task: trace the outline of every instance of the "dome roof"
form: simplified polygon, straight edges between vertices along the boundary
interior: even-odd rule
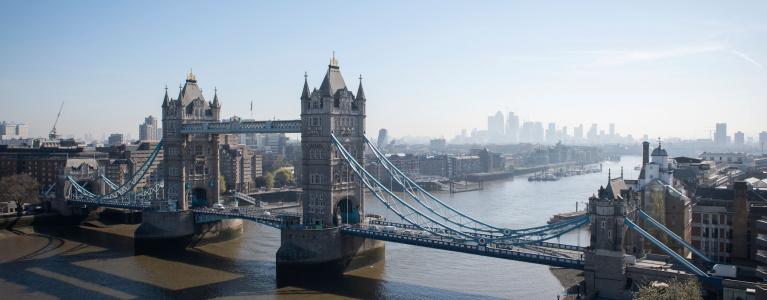
[[[652,156],[668,156],[668,155],[665,149],[662,149],[659,145],[658,147],[654,149],[651,155]]]

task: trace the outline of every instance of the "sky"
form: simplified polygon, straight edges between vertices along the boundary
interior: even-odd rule
[[[304,72],[308,74],[310,86],[319,87],[334,50],[348,87],[355,92],[362,73],[367,100],[367,133],[374,136],[379,128],[387,128],[392,136],[453,136],[463,129],[486,129],[488,116],[498,111],[514,111],[525,121],[557,122],[557,127],[596,123],[604,130],[610,122],[623,134],[689,138],[708,138],[716,122],[728,122],[729,135],[738,130],[751,137],[767,129],[767,1],[495,1],[111,1],[0,1],[0,120],[29,123],[31,135],[42,136],[49,132],[62,100],[65,104],[57,129],[61,134],[96,136],[120,131],[138,137],[138,126],[147,115],[159,116],[166,84],[173,98],[191,68],[209,102],[216,87],[222,103],[222,118],[234,115],[249,118],[251,100],[255,119],[297,119]]]

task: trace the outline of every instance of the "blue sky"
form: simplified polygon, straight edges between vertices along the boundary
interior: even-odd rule
[[[319,86],[331,53],[335,51],[348,85],[356,91],[358,74],[363,74],[368,104],[368,134],[386,126],[394,136],[423,135],[452,137],[463,128],[486,128],[486,117],[498,110],[518,112],[523,120],[554,121],[558,126],[597,123],[603,128],[613,121],[622,134],[707,138],[716,121],[729,123],[730,131],[743,130],[750,137],[767,128],[764,116],[767,93],[767,1],[646,1],[631,3],[620,1],[528,1],[411,1],[393,2],[359,1],[276,2],[226,1],[210,2],[100,1],[2,1],[0,9],[0,120],[27,122],[36,136],[48,133],[60,101],[67,102],[58,128],[61,133],[78,135],[126,132],[136,137],[138,124],[149,114],[158,115],[166,83],[174,98],[186,73],[192,67],[209,101],[216,86],[222,101],[222,116],[249,116],[249,102],[255,101],[255,118],[297,119],[304,71],[309,73],[310,86]]]

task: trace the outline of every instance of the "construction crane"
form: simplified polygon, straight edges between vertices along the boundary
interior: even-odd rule
[[[62,102],[52,129],[49,134],[49,139],[54,140],[58,138],[59,136],[57,135],[56,126],[62,112],[64,103],[62,100]]]

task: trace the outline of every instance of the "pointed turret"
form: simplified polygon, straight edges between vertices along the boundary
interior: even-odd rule
[[[356,99],[359,100],[366,100],[362,83],[362,75],[360,75],[359,78],[359,85],[358,90],[356,95]]]
[[[308,76],[306,72],[305,71],[304,78],[305,76],[305,80],[301,97],[301,100],[309,100],[310,90],[309,92],[308,81]]]
[[[166,84],[165,89],[165,93],[163,102],[162,107],[168,107],[169,105],[170,100],[168,94],[168,89]]]
[[[333,55],[328,66],[328,70],[321,84],[319,91],[325,96],[334,96],[337,91],[345,88],[346,86],[343,78],[340,72],[338,62],[333,53]]]
[[[217,93],[217,88],[214,87],[214,98],[212,104],[212,106],[216,108],[220,108],[221,105],[218,98]]]

